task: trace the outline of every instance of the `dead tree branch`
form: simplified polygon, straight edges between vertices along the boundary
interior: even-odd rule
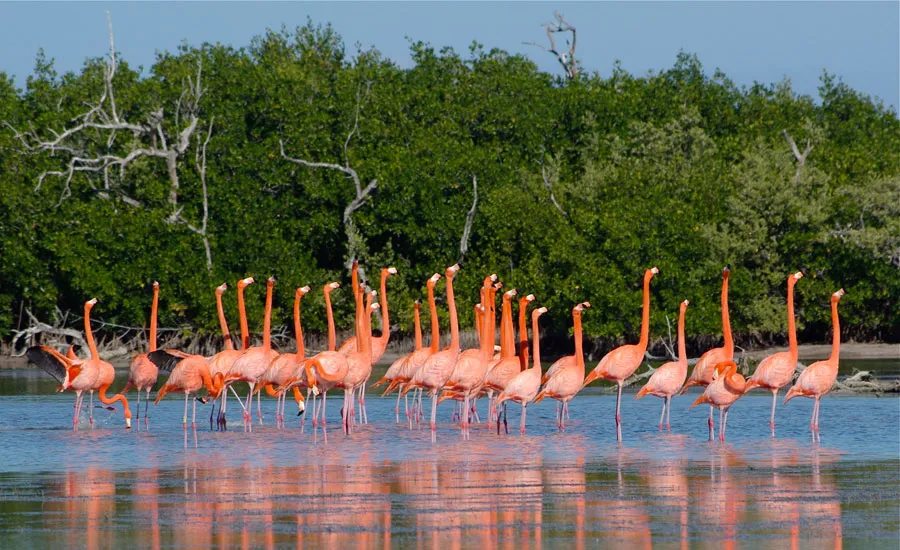
[[[476,211],[478,199],[478,194],[477,179],[474,174],[472,178],[473,184],[473,202],[471,207],[466,216],[464,228],[460,243],[460,255],[457,263],[461,263],[468,249],[471,231]]]
[[[810,152],[813,150],[814,146],[808,137],[806,141],[806,146],[803,153],[800,152],[795,140],[791,137],[786,129],[783,129],[783,134],[790,146],[793,154],[797,162],[796,172],[792,182],[796,183],[799,182],[802,171],[804,168],[806,160]]]
[[[536,42],[525,42],[524,44],[537,47],[554,55],[562,67],[566,75],[566,80],[575,80],[578,76],[579,68],[576,59],[576,43],[577,37],[576,28],[567,22],[559,11],[554,11],[554,21],[547,22],[542,25],[545,29],[549,43],[549,47],[544,46]],[[571,42],[565,40],[568,47],[567,51],[558,51],[554,37],[555,33],[571,33]]]
[[[541,173],[543,182],[549,193],[551,201],[554,206],[562,215],[567,217],[568,215],[563,209],[555,197],[552,186],[554,183],[558,182],[558,170],[554,162],[549,168],[541,159]]]

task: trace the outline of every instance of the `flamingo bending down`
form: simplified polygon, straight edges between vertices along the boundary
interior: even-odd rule
[[[139,429],[140,419],[140,395],[142,391],[146,392],[144,421],[147,426],[149,421],[148,412],[150,393],[158,378],[158,369],[148,357],[148,353],[157,349],[157,314],[159,290],[159,282],[153,281],[153,295],[150,320],[149,352],[136,355],[133,359],[130,366],[129,380],[121,393],[126,394],[132,386],[137,389],[136,419]]]
[[[165,384],[158,391],[154,404],[158,404],[167,393],[174,392],[183,392],[185,397],[185,406],[183,418],[183,428],[187,431],[187,412],[190,393],[196,393],[202,388],[206,388],[209,396],[213,399],[217,398],[222,389],[224,377],[223,373],[217,373],[214,378],[210,375],[208,358],[200,355],[188,355],[172,350],[157,350],[148,354],[150,360],[162,371],[171,373]],[[194,400],[191,427],[196,429],[196,400]]]
[[[75,411],[73,421],[73,430],[77,430],[84,392],[88,391],[91,397],[90,410],[90,423],[93,428],[93,393],[97,391],[101,403],[110,405],[120,401],[123,406],[126,429],[131,429],[131,414],[127,399],[120,393],[110,398],[105,395],[114,380],[115,374],[114,367],[109,363],[100,359],[90,324],[90,311],[97,302],[95,298],[84,303],[84,320],[85,334],[91,357],[85,360],[74,358],[71,352],[67,357],[47,346],[35,346],[28,349],[26,354],[30,361],[61,382],[61,391],[70,390],[76,393]]]
[[[732,361],[717,364],[714,369],[713,380],[707,387],[703,394],[692,404],[691,408],[699,404],[707,403],[716,408],[720,411],[720,419],[719,440],[724,442],[727,423],[727,416],[730,408],[745,392],[748,384],[741,375],[737,373],[737,365]]]
[[[604,356],[598,364],[586,377],[583,385],[586,386],[597,379],[603,379],[615,381],[618,387],[615,419],[616,423],[617,441],[622,441],[620,407],[623,382],[634,373],[641,364],[645,355],[649,338],[650,297],[649,292],[651,279],[660,271],[654,267],[645,272],[643,284],[643,304],[641,333],[639,343],[635,345],[624,345],[613,350]]]
[[[784,400],[785,404],[795,397],[802,397],[813,398],[815,401],[810,424],[814,437],[818,438],[819,426],[819,412],[820,398],[830,392],[835,383],[839,368],[840,329],[838,311],[838,303],[845,292],[841,289],[831,295],[831,309],[833,325],[833,340],[831,354],[827,360],[815,362],[802,371],[793,387],[788,392]]]
[[[728,302],[728,288],[730,272],[730,266],[725,266],[722,275],[723,279],[720,299],[721,303],[721,318],[723,329],[724,346],[711,349],[702,354],[695,366],[690,377],[685,384],[680,393],[684,394],[692,385],[708,386],[711,381],[716,365],[723,362],[732,361],[734,357],[734,344],[731,329]],[[713,407],[710,405],[708,422],[709,430],[709,441],[713,440],[714,423],[713,418]]]
[[[548,310],[545,306],[532,311],[533,367],[522,371],[510,380],[503,391],[499,394],[495,402],[495,407],[510,399],[523,405],[520,424],[520,433],[524,435],[526,431],[525,421],[527,404],[535,399],[540,389],[541,381],[541,371],[538,318]]]
[[[304,286],[296,289],[293,311],[293,318],[297,349],[296,353],[282,353],[275,358],[259,381],[269,394],[276,398],[276,410],[275,417],[277,426],[284,427],[285,423],[284,412],[287,390],[298,387],[296,383],[292,384],[297,367],[304,362],[305,354],[300,314],[300,301],[310,290],[310,286]],[[303,400],[301,396],[298,403],[301,413],[303,409]],[[301,395],[298,388],[295,393],[295,397]]]
[[[589,301],[575,305],[572,311],[574,331],[574,355],[562,357],[551,366],[552,375],[548,373],[542,378],[543,388],[534,399],[534,403],[539,403],[545,396],[556,400],[563,405],[557,408],[557,426],[560,431],[565,431],[565,420],[568,410],[568,404],[582,388],[585,369],[582,341],[582,327],[581,316],[583,309],[591,307]],[[537,334],[533,336],[537,341]]]
[[[251,276],[237,282],[237,299],[241,332],[241,348],[235,350],[224,314],[222,302],[222,295],[227,289],[227,284],[223,283],[215,291],[219,321],[223,337],[224,349],[209,359],[210,376],[214,377],[220,373],[224,376],[228,374],[237,358],[243,354],[249,344],[249,334],[244,303],[244,289],[250,284],[255,282]],[[217,420],[217,429],[227,430],[226,412],[227,398],[227,391],[222,391],[220,397],[220,405]],[[212,416],[216,407],[212,407],[210,419],[210,429],[212,429]],[[243,410],[245,407],[235,392],[236,397]],[[229,386],[230,391],[234,392],[233,388]]]
[[[432,434],[432,441],[436,441],[436,409],[438,393],[444,385],[452,372],[459,356],[459,331],[457,313],[453,289],[453,278],[461,266],[456,264],[447,268],[445,272],[447,283],[446,291],[450,318],[451,339],[450,348],[430,355],[403,391],[404,395],[414,388],[421,388],[430,392],[432,397],[432,410],[430,426]]]
[[[668,362],[659,367],[636,395],[636,400],[648,394],[663,398],[664,402],[658,428],[662,430],[664,416],[666,429],[670,429],[669,417],[671,397],[676,394],[684,383],[687,373],[687,363],[685,337],[685,313],[689,304],[689,300],[684,300],[680,307],[677,335],[678,341],[678,357],[677,361]]]
[[[252,396],[261,376],[265,373],[272,361],[277,357],[278,353],[271,349],[271,323],[272,295],[276,277],[270,277],[267,281],[266,297],[264,317],[263,340],[262,346],[257,346],[246,349],[234,362],[225,378],[226,385],[239,381],[248,382],[250,389],[244,404],[244,413],[243,417],[245,429],[252,432]],[[259,420],[262,424],[262,414],[258,411]]]
[[[778,390],[791,382],[797,365],[798,353],[794,309],[794,286],[803,276],[803,272],[796,272],[787,278],[787,298],[789,351],[776,353],[765,358],[761,361],[756,370],[746,384],[746,391],[761,387],[772,391],[773,397],[770,420],[771,435],[775,437],[775,412]]]
[[[339,283],[334,282],[324,285],[323,290],[325,299],[328,328],[328,350],[321,352],[313,357],[314,367],[310,372],[314,375],[316,391],[322,390],[321,409],[321,417],[323,432],[327,442],[327,435],[325,419],[325,407],[327,399],[327,391],[342,381],[347,374],[348,366],[347,358],[336,350],[336,335],[335,324],[330,296],[331,292],[340,287]],[[313,397],[313,422],[314,430],[317,426],[319,412],[315,406],[315,391]]]

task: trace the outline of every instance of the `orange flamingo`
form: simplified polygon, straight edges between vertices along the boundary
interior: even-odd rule
[[[490,392],[502,392],[511,379],[521,372],[520,359],[516,357],[511,306],[511,299],[517,292],[513,289],[504,293],[502,303],[502,312],[501,345],[500,358],[491,365],[484,379],[484,388]],[[492,412],[489,416],[497,419],[497,426],[499,431],[500,416],[503,415],[504,426],[506,427],[505,406],[502,412],[497,410],[497,402],[492,402],[491,407]]]
[[[372,387],[377,387],[388,382],[390,390],[391,383],[400,375],[406,364],[415,353],[422,351],[422,333],[420,321],[420,305],[419,300],[414,300],[414,350],[410,353],[397,358],[389,367],[382,378],[377,381]],[[398,391],[397,401],[395,407],[395,423],[399,423],[399,411],[400,395]],[[408,403],[407,402],[406,412],[408,416]],[[386,390],[385,394],[389,393]]]
[[[223,283],[215,290],[219,321],[223,337],[224,349],[209,359],[210,376],[214,377],[220,373],[224,376],[228,374],[237,358],[243,354],[249,344],[249,334],[244,303],[244,289],[255,282],[252,276],[238,281],[237,286],[237,299],[241,332],[241,348],[236,350],[233,344],[224,313],[222,302],[222,295],[227,289],[227,284]],[[226,412],[227,398],[227,392],[223,391],[220,397],[221,402],[217,419],[217,427],[222,430],[227,430]],[[232,387],[228,386],[244,410],[246,408]],[[212,414],[211,410],[210,426],[212,430]]]
[[[720,411],[720,419],[719,440],[724,442],[727,423],[727,415],[730,408],[745,392],[748,384],[741,375],[737,373],[737,365],[732,361],[717,364],[714,370],[713,380],[707,387],[703,394],[692,404],[691,408],[699,404],[707,403],[716,408]]]
[[[523,405],[520,423],[520,432],[523,436],[526,432],[525,421],[527,404],[535,399],[540,389],[541,381],[541,371],[538,318],[548,310],[545,306],[532,311],[533,359],[533,367],[520,372],[512,378],[498,396],[495,402],[495,407],[510,399]]]
[[[731,329],[728,302],[728,285],[730,273],[730,267],[726,265],[722,272],[723,279],[721,293],[721,316],[724,342],[722,347],[710,349],[701,355],[690,376],[680,393],[684,394],[688,388],[695,385],[708,386],[711,381],[715,365],[723,362],[732,361],[734,357],[734,344]],[[714,423],[713,418],[713,407],[710,405],[708,422],[709,430],[709,441],[713,440]]]
[[[135,356],[131,362],[129,380],[121,393],[126,394],[132,386],[137,389],[136,419],[139,429],[140,419],[140,395],[142,391],[146,391],[145,417],[145,425],[149,422],[148,412],[150,393],[158,378],[158,369],[148,357],[147,352]],[[159,290],[159,282],[153,281],[153,295],[150,320],[149,352],[157,350],[157,313]]]
[[[349,367],[346,357],[336,351],[336,335],[335,324],[330,296],[331,292],[340,287],[339,283],[334,282],[324,285],[323,290],[325,299],[328,328],[328,350],[321,352],[314,357],[315,365],[312,371],[315,377],[315,386],[322,391],[321,408],[321,413],[317,409],[315,405],[315,391],[313,395],[313,422],[314,430],[317,426],[317,422],[320,413],[323,431],[327,442],[327,436],[325,418],[325,409],[327,398],[327,391],[342,381],[346,375]],[[305,423],[305,417],[301,424]]]
[[[666,363],[658,368],[637,394],[636,400],[648,394],[663,398],[664,402],[658,428],[662,429],[664,416],[666,429],[670,429],[669,417],[671,397],[676,394],[684,383],[687,373],[687,361],[684,331],[685,327],[685,313],[689,304],[689,300],[684,300],[680,307],[677,335],[678,339],[678,360]]]
[[[819,428],[819,407],[821,397],[830,392],[836,380],[839,368],[840,330],[838,311],[838,304],[841,298],[846,293],[841,289],[831,295],[831,310],[833,325],[833,340],[831,354],[827,360],[815,362],[802,371],[793,387],[788,392],[784,400],[785,404],[795,397],[807,397],[815,400],[810,426],[813,432],[814,436],[818,436]]]
[[[572,311],[574,329],[575,355],[562,357],[551,366],[554,371],[552,375],[546,375],[542,378],[543,388],[534,399],[534,403],[539,403],[544,397],[549,397],[562,403],[562,407],[557,407],[557,425],[559,430],[565,430],[565,421],[568,411],[568,404],[581,389],[585,368],[582,341],[582,329],[581,314],[584,308],[592,307],[588,301],[575,305]],[[538,335],[534,335],[535,341]]]
[[[427,358],[424,364],[403,391],[404,395],[414,388],[422,388],[429,391],[432,397],[432,410],[430,426],[432,434],[432,441],[436,441],[436,409],[438,393],[447,381],[457,361],[459,354],[459,331],[457,313],[452,282],[456,272],[461,268],[457,263],[446,269],[445,275],[447,282],[446,290],[450,320],[451,339],[450,348],[433,354]]]
[[[111,405],[117,402],[122,403],[126,428],[130,430],[132,417],[127,399],[121,393],[107,398],[106,392],[116,377],[114,367],[109,363],[100,359],[90,324],[90,312],[98,299],[94,298],[84,303],[84,317],[85,337],[89,347],[90,358],[83,360],[66,356],[47,346],[34,346],[25,351],[29,360],[59,380],[63,391],[70,390],[76,393],[75,412],[73,420],[73,430],[77,431],[84,391],[90,393],[90,424],[93,428],[93,394],[96,390],[102,404]]]
[[[796,369],[798,354],[794,309],[794,286],[803,276],[803,272],[796,272],[788,277],[787,284],[787,298],[789,351],[776,353],[767,357],[761,361],[756,370],[746,384],[746,391],[761,387],[772,391],[773,397],[770,420],[770,427],[773,438],[775,434],[775,412],[778,392],[780,388],[790,383]]]
[[[529,343],[527,331],[527,307],[535,298],[533,294],[529,294],[519,299],[519,339],[518,354],[520,362],[520,370],[523,371],[528,368],[529,352]]]
[[[165,384],[161,387],[154,402],[155,406],[169,392],[183,392],[185,397],[185,405],[183,419],[183,428],[187,431],[187,413],[189,397],[191,393],[196,393],[202,388],[206,388],[209,396],[215,400],[221,391],[224,377],[223,373],[217,373],[214,379],[210,375],[208,358],[198,355],[188,355],[172,350],[157,350],[148,354],[150,359],[160,370],[171,373]],[[196,400],[193,400],[193,406],[191,428],[196,429]]]
[[[616,420],[617,441],[621,441],[621,418],[620,414],[621,394],[624,380],[631,376],[640,365],[645,355],[649,338],[650,294],[649,296],[650,282],[654,275],[659,273],[658,268],[654,267],[645,272],[643,287],[643,306],[641,332],[639,343],[635,345],[627,345],[618,347],[605,355],[594,369],[585,378],[583,386],[586,386],[595,380],[600,379],[615,381],[618,387],[615,421]]]
[[[381,269],[380,290],[381,294],[380,303],[380,308],[382,312],[382,334],[378,337],[372,337],[372,360],[373,364],[378,363],[384,354],[390,338],[390,326],[386,288],[387,277],[398,274],[397,268],[392,267]],[[351,353],[358,350],[357,341],[357,337],[350,337],[343,342],[338,351],[347,357]]]
[[[300,301],[310,290],[310,286],[304,286],[296,289],[293,311],[293,318],[297,348],[297,353],[282,353],[274,359],[260,380],[269,394],[276,398],[276,424],[284,428],[285,422],[284,413],[286,397],[288,389],[294,389],[295,398],[301,395],[296,384],[292,384],[296,369],[304,362],[305,354],[300,314]],[[299,397],[298,402],[301,412],[303,399]]]
[[[262,346],[257,346],[246,349],[234,362],[225,378],[225,383],[229,385],[238,381],[247,382],[250,388],[245,403],[243,418],[246,431],[252,431],[252,399],[255,387],[270,364],[279,355],[271,347],[271,323],[272,295],[276,277],[270,277],[267,281],[266,299],[264,317],[263,340]],[[262,424],[262,412],[258,410],[259,423]],[[242,333],[246,320],[242,318]]]
[[[372,369],[371,334],[371,313],[380,307],[378,303],[372,303],[372,299],[376,292],[367,293],[361,286],[356,293],[356,300],[358,313],[356,325],[359,350],[347,355],[348,370],[340,385],[345,389],[344,416],[344,431],[349,434],[352,430],[351,426],[355,418],[354,396],[371,374]],[[367,294],[365,306],[363,306],[363,294]]]

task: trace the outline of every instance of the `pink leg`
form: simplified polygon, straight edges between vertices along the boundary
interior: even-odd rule
[[[520,433],[525,436],[526,433],[526,426],[525,422],[526,418],[527,403],[523,401],[522,406],[522,412],[520,424]]]
[[[713,433],[714,431],[713,408],[710,404],[709,411],[708,423],[709,431],[709,441],[714,441]]]
[[[73,427],[73,431],[77,431],[81,405],[82,394],[80,391],[76,393],[76,398],[74,406]]]
[[[773,396],[771,412],[770,421],[771,434],[774,439],[775,435],[775,412],[776,406],[778,389],[772,390]]]
[[[725,426],[724,419],[724,411],[720,410],[720,420],[719,437],[719,441],[720,441],[724,442],[725,438],[724,437],[724,430]]]
[[[94,423],[93,418],[93,391],[90,391],[89,412],[89,422],[91,427],[93,428]]]
[[[149,415],[148,410],[150,399],[150,394],[152,387],[148,387],[146,391],[145,402],[145,416],[144,414],[145,427],[149,428]]]
[[[473,399],[472,406],[472,413],[474,417],[476,423],[481,423],[480,418],[477,411],[477,397]]]
[[[184,414],[183,417],[183,428],[186,432],[187,428],[187,417],[188,405],[189,393],[185,392]]]
[[[257,395],[257,409],[259,424],[262,425],[263,423],[263,416],[261,412],[261,393]]]
[[[323,435],[325,443],[327,444],[326,416],[326,412],[327,392],[323,392],[321,403],[321,425],[323,429]]]
[[[671,396],[667,396],[665,399],[666,421],[666,429],[670,432],[670,420],[671,400]]]
[[[436,415],[437,395],[438,391],[435,388],[432,399],[432,410],[430,426],[432,435],[432,441],[436,443]]]
[[[666,402],[664,401],[662,406],[661,415],[659,421],[659,425],[658,427],[659,431],[662,431],[666,408]]]
[[[616,419],[617,441],[622,441],[621,427],[621,423],[620,408],[622,387],[622,383],[621,381],[617,383],[618,388],[617,395],[616,412],[615,421]]]
[[[193,430],[197,429],[196,428],[196,399],[192,401],[192,421],[191,425]]]
[[[724,443],[725,439],[725,436],[727,428],[727,422],[728,410],[726,409],[724,413],[724,416],[722,422],[722,435],[721,439]]]

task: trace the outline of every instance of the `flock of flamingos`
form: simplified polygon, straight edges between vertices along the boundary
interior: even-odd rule
[[[327,392],[343,389],[342,428],[348,435],[356,422],[366,422],[365,386],[388,344],[389,329],[379,337],[372,336],[371,315],[377,309],[383,309],[383,326],[390,327],[385,282],[398,271],[388,267],[381,271],[380,292],[368,291],[359,281],[357,263],[352,264],[352,290],[356,303],[355,335],[337,348],[330,294],[341,286],[335,281],[323,286],[328,325],[328,349],[308,358],[304,349],[300,310],[301,299],[311,290],[308,286],[296,289],[293,314],[298,351],[281,354],[271,348],[271,317],[274,276],[267,283],[262,346],[251,347],[244,303],[244,289],[255,281],[250,277],[237,282],[237,300],[240,318],[241,348],[234,349],[221,302],[228,285],[217,287],[215,294],[225,349],[210,357],[155,347],[159,285],[154,282],[148,353],[138,354],[131,363],[129,379],[123,391],[109,398],[106,393],[116,377],[113,365],[100,359],[90,325],[90,312],[97,299],[85,302],[84,328],[91,358],[79,359],[71,348],[64,354],[49,346],[35,346],[26,350],[29,360],[59,380],[59,390],[76,393],[73,426],[77,431],[84,393],[90,394],[90,422],[93,427],[93,395],[96,390],[103,405],[121,402],[127,429],[131,427],[131,413],[125,393],[132,388],[137,389],[137,415],[140,423],[140,392],[147,394],[143,421],[147,423],[150,394],[160,371],[171,373],[158,391],[155,404],[171,391],[185,394],[183,425],[187,429],[189,397],[205,388],[209,398],[220,402],[216,428],[225,430],[228,391],[236,397],[242,409],[244,431],[252,431],[252,402],[256,395],[258,416],[261,424],[260,390],[276,398],[276,424],[284,428],[286,396],[292,393],[301,414],[311,399],[314,430],[321,426],[325,437]],[[488,397],[488,422],[506,425],[506,401],[522,404],[520,431],[525,434],[526,406],[548,397],[557,400],[557,429],[564,430],[570,402],[582,388],[600,378],[618,384],[615,420],[618,440],[622,440],[620,408],[623,382],[635,372],[645,357],[649,336],[650,282],[659,271],[655,267],[644,272],[641,334],[637,344],[621,346],[609,352],[585,378],[581,317],[589,302],[579,303],[572,309],[575,351],[542,371],[539,342],[539,317],[548,310],[542,306],[531,311],[532,341],[527,334],[527,307],[535,298],[531,294],[518,299],[518,344],[515,339],[511,303],[517,290],[502,292],[499,346],[495,346],[496,322],[496,295],[502,287],[495,274],[485,277],[475,314],[478,348],[461,350],[453,283],[459,264],[445,269],[446,295],[450,320],[450,346],[441,349],[434,289],[441,276],[437,272],[426,282],[432,334],[430,347],[423,347],[418,300],[415,304],[415,350],[395,361],[375,385],[388,384],[384,395],[398,391],[396,414],[398,423],[400,399],[404,397],[409,427],[423,419],[422,398],[426,392],[432,397],[430,424],[433,441],[436,436],[436,404],[447,399],[459,401],[458,416],[463,436],[468,437],[471,418],[479,422],[476,404],[482,394]],[[794,285],[804,276],[798,271],[787,278],[787,303],[789,350],[765,357],[749,380],[737,373],[728,310],[728,284],[730,269],[724,268],[720,303],[725,345],[703,353],[689,378],[684,335],[687,300],[681,302],[678,326],[678,360],[660,366],[636,396],[654,395],[664,400],[658,428],[669,427],[670,398],[696,384],[706,389],[692,405],[709,404],[709,440],[713,440],[713,408],[720,410],[719,440],[724,441],[729,408],[745,393],[758,387],[770,390],[773,396],[770,424],[774,436],[776,399],[780,389],[792,381],[798,358],[793,302]],[[785,403],[796,396],[816,399],[810,424],[814,437],[818,434],[819,399],[831,390],[837,377],[840,340],[838,305],[843,289],[832,294],[833,344],[830,359],[809,365],[786,394]],[[247,383],[250,389],[242,401],[233,386],[237,382]],[[192,426],[196,426],[196,400],[207,401],[205,396],[193,400]],[[411,409],[407,393],[413,392]]]

